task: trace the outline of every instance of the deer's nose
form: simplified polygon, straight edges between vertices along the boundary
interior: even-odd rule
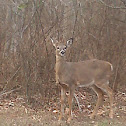
[[[64,53],[65,55],[65,51],[63,49],[60,53],[63,55]]]

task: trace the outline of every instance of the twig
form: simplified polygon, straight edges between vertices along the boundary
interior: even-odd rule
[[[79,101],[76,94],[74,92],[74,96],[77,102],[79,109],[80,112],[82,112],[82,109],[81,109]]]
[[[119,58],[116,69],[116,71],[113,83],[113,89],[115,92],[116,88],[115,90],[116,86],[116,82],[118,73],[119,66],[120,58]]]
[[[11,93],[17,90],[21,89],[21,87],[18,87],[18,88],[10,90],[11,91],[4,92],[0,94],[0,97],[6,94],[6,95]]]
[[[76,16],[73,29],[73,33],[72,36],[74,40],[75,36],[74,38],[75,32],[75,30],[78,17],[78,11],[77,9],[76,15],[74,16]]]
[[[125,6],[126,8],[126,1],[125,0],[121,0],[121,1]]]
[[[20,65],[19,67],[10,79],[5,82],[6,84],[4,87],[4,89],[5,89],[8,83],[11,81],[21,68]]]

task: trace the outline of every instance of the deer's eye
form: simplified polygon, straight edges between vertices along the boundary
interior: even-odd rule
[[[59,47],[56,48],[59,50]]]
[[[66,51],[67,47],[67,46],[65,46],[64,48]]]

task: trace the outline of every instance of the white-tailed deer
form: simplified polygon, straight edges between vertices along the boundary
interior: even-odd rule
[[[109,97],[110,103],[110,110],[109,117],[112,118],[113,118],[113,93],[112,89],[108,86],[109,82],[109,79],[112,73],[113,69],[112,64],[106,61],[95,59],[78,62],[66,62],[64,58],[64,55],[69,46],[73,43],[73,39],[71,38],[65,44],[55,41],[51,39],[52,43],[56,50],[56,83],[61,85],[61,110],[59,120],[61,120],[64,114],[64,102],[66,91],[67,89],[69,92],[69,96],[68,100],[69,108],[69,116],[67,121],[70,122],[71,118],[72,110],[72,99],[74,95],[75,88],[80,87],[90,87],[94,90],[98,97],[98,99],[95,107],[93,112],[90,117],[93,118],[94,118],[97,113],[98,109],[101,104],[103,100],[103,93],[106,92]]]

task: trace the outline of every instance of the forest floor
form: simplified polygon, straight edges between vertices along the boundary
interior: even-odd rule
[[[52,100],[49,101],[48,104],[45,104],[45,100],[43,99],[39,99],[40,96],[35,96],[35,97],[31,99],[31,103],[28,104],[28,103],[25,96],[21,95],[17,92],[7,95],[3,95],[5,96],[0,97],[0,126],[59,126],[58,119],[60,107],[60,100],[59,98]],[[105,94],[105,99],[104,104],[99,110],[97,117],[94,119],[90,119],[89,116],[91,113],[96,102],[96,95],[90,90],[86,91],[84,90],[80,90],[76,91],[77,96],[80,103],[81,109],[82,107],[82,112],[79,112],[79,110],[76,102],[74,99],[73,108],[73,119],[69,125],[74,126],[126,126],[126,88],[121,88],[123,89],[119,89],[114,98],[114,110],[115,112],[114,119],[111,119],[108,117],[109,111],[108,97]],[[65,118],[63,122],[59,125],[65,126],[68,125],[65,120],[67,119]],[[66,111],[65,112],[67,116],[68,109],[66,105],[66,107]]]

